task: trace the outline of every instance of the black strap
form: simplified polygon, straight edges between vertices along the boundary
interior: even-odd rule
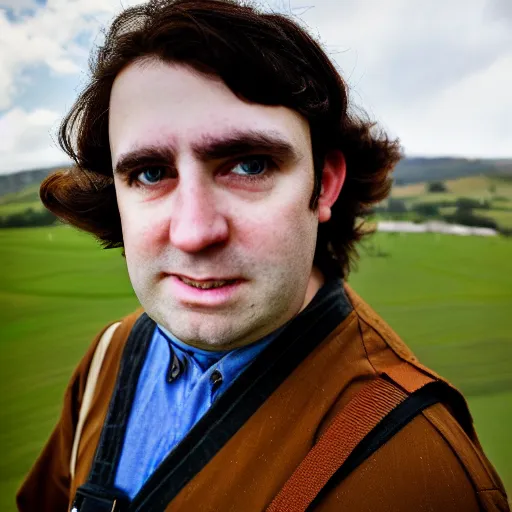
[[[443,403],[451,405],[454,410],[466,409],[461,405],[462,397],[458,392],[442,381],[436,381],[426,385],[410,395],[386,416],[382,420],[374,429],[370,431],[356,447],[319,493],[307,509],[307,512],[312,512],[325,496],[362,463],[426,408],[436,403]]]
[[[107,415],[88,479],[89,483],[99,487],[114,489],[114,483],[117,467],[120,459],[129,417],[137,386],[138,378],[142,369],[154,330],[156,324],[144,313],[138,319],[132,329],[124,349],[119,372]]]
[[[93,484],[87,483],[77,489],[71,508],[71,512],[125,512],[128,508],[130,501],[126,494],[119,490],[106,490],[102,487],[96,486]]]

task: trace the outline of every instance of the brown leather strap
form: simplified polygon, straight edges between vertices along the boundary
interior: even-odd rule
[[[381,421],[387,415],[407,398],[408,393],[381,377],[364,386],[335,417],[331,424],[288,480],[267,509],[267,512],[304,512],[318,494],[365,436],[377,426]],[[386,369],[385,374],[397,381],[409,393],[414,392],[434,380],[403,363]]]

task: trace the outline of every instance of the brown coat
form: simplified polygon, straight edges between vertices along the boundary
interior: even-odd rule
[[[331,334],[306,357],[192,480],[188,482],[168,505],[165,511],[225,512],[230,511],[263,512],[337,413],[360,388],[379,374],[382,368],[405,361],[419,371],[438,378],[433,372],[422,366],[395,333],[347,286],[347,293],[353,309]],[[509,510],[503,484],[483,453],[472,427],[466,433],[444,405],[436,404],[423,411],[325,496],[315,510],[322,512],[340,511],[361,512],[452,511]],[[87,479],[115,384],[125,342],[140,312],[126,317],[115,333],[103,364],[92,405],[80,440],[75,479],[70,479],[69,464],[74,434],[89,367],[99,335],[76,370],[66,392],[62,415],[48,443],[20,490],[17,499],[19,511],[58,512],[67,510],[76,490]]]

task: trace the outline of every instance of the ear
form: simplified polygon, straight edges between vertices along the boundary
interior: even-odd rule
[[[328,221],[331,217],[331,208],[337,199],[344,183],[346,175],[346,165],[344,156],[342,152],[338,150],[328,152],[325,158],[322,176],[321,190],[318,202],[318,218],[320,223]]]

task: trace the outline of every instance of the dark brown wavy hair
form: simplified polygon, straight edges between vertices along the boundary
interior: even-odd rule
[[[344,153],[347,167],[346,182],[333,208],[330,221],[319,226],[315,263],[322,271],[343,276],[348,273],[351,261],[356,257],[355,244],[365,234],[360,220],[372,205],[388,195],[391,185],[390,172],[401,157],[399,142],[391,139],[362,113],[349,106],[347,86],[319,44],[297,23],[287,16],[265,12],[233,0],[151,0],[145,4],[127,9],[114,20],[107,33],[105,43],[90,57],[91,82],[80,95],[60,126],[59,143],[76,164],[72,169],[51,174],[42,184],[40,194],[44,205],[61,219],[96,236],[106,248],[123,247],[120,218],[115,195],[108,131],[109,100],[113,82],[120,71],[135,60],[154,57],[165,62],[184,64],[210,76],[217,76],[240,98],[254,103],[287,107],[303,115],[310,124],[315,177],[310,206],[316,208],[320,191],[323,162],[327,151],[338,149]]]

